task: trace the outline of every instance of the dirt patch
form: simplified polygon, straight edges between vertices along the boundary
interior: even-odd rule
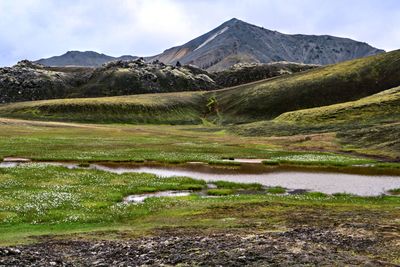
[[[161,230],[154,236],[131,239],[123,238],[117,241],[62,240],[49,239],[37,244],[6,248],[0,248],[0,265],[11,266],[138,266],[142,265],[153,266],[167,265],[196,266],[322,266],[362,265],[367,266],[396,266],[384,258],[380,258],[379,245],[382,241],[379,236],[349,235],[345,233],[322,228],[302,227],[283,232],[263,232],[253,233],[246,231],[241,233],[230,231],[212,233],[190,230]]]

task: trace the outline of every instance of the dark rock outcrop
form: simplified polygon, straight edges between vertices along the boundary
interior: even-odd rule
[[[42,65],[25,60],[24,60],[12,67],[0,68],[0,103],[24,101],[32,100],[49,99],[66,97],[69,91],[85,83],[88,78],[91,74],[93,70],[85,68],[54,68],[46,67]]]
[[[302,64],[290,62],[276,62],[272,63],[268,63],[264,64],[258,63],[239,63],[234,65],[228,69],[223,71],[217,72],[213,72],[211,75],[217,84],[222,87],[229,87],[252,82],[265,79],[271,78],[283,75],[291,74],[312,69],[319,67],[319,65]]]
[[[185,91],[208,90],[215,89],[219,87],[206,71],[200,69],[193,66],[180,66],[180,67],[164,64],[158,61],[147,63],[142,58],[132,61],[115,61],[105,64],[101,67],[95,70],[86,84],[74,91],[73,96],[80,97],[88,97],[150,93],[172,92]]]
[[[143,58],[127,61],[121,60],[109,62],[97,68],[71,67],[47,67],[40,64],[24,60],[12,67],[0,68],[0,103],[61,98],[112,96],[151,93],[209,90],[232,86],[305,70],[316,67],[317,66],[291,63],[255,64],[238,64],[228,70],[221,72],[211,73],[192,65],[174,66],[165,64],[157,60],[150,63],[145,62]]]

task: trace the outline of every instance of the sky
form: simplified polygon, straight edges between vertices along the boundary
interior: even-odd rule
[[[10,66],[23,59],[35,60],[61,54],[71,50],[86,51],[90,50],[114,56],[127,55],[146,56],[158,54],[170,47],[182,44],[216,27],[233,17],[268,29],[290,34],[312,34],[319,35],[326,34],[350,38],[368,43],[372,46],[390,51],[400,48],[400,0],[0,0],[0,66]]]

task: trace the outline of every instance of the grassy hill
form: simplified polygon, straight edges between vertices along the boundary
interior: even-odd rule
[[[285,112],[328,105],[356,100],[400,85],[400,50],[346,62],[317,69],[247,85],[240,86],[230,89],[213,92],[217,101],[219,114],[225,122],[245,122],[272,119]]]
[[[347,151],[355,151],[364,154],[378,155],[396,158],[400,157],[400,141],[398,137],[400,130],[400,87],[396,87],[368,97],[355,101],[308,109],[284,113],[273,120],[256,122],[232,127],[233,131],[239,134],[249,136],[274,136],[307,135],[321,133],[334,132],[340,143],[342,143]]]
[[[396,121],[400,120],[400,87],[396,87],[371,96],[360,99],[360,100],[348,102],[327,106],[296,111],[285,113],[276,118],[275,121],[280,122],[287,122],[305,124],[328,124],[353,123],[364,123],[376,121]]]
[[[54,120],[97,122],[156,123],[186,124],[190,123],[195,124],[200,123],[205,119],[222,124],[237,123],[271,120],[286,112],[324,106],[357,100],[400,85],[400,50],[392,52],[293,74],[209,92],[197,92],[153,94],[104,98],[55,100],[19,103],[0,106],[0,116]],[[378,109],[369,111],[373,114]],[[352,115],[358,108],[354,107]],[[377,102],[381,101],[377,95]],[[387,95],[385,99],[392,97]]]
[[[140,123],[159,124],[197,124],[201,123],[201,118],[205,100],[203,92],[184,92],[180,93],[170,93],[138,95],[115,97],[89,98],[48,100],[14,103],[0,106],[0,116],[9,117],[31,119],[65,121],[108,123],[129,123],[136,124]]]

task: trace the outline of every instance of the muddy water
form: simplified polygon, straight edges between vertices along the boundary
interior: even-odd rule
[[[175,166],[108,166],[95,164],[90,167],[92,168],[119,174],[126,173],[151,173],[162,177],[183,176],[205,180],[209,182],[220,180],[236,182],[249,183],[255,182],[268,186],[281,186],[290,189],[304,189],[322,192],[330,194],[335,193],[347,193],[365,196],[379,195],[386,192],[387,190],[400,187],[400,176],[390,175],[378,175],[354,173],[341,173],[307,169],[295,169],[269,168],[252,164],[236,168],[216,168],[203,165]]]
[[[385,174],[374,172],[369,168],[358,168],[350,173],[337,172],[340,170],[326,170],[306,168],[287,168],[267,167],[262,164],[243,164],[239,167],[216,167],[203,164],[171,165],[157,165],[119,164],[91,164],[89,168],[106,171],[119,174],[126,173],[148,173],[157,175],[161,177],[184,176],[204,180],[209,182],[221,180],[226,181],[246,183],[259,183],[265,186],[280,186],[290,189],[302,189],[322,192],[330,194],[335,193],[347,193],[365,196],[370,196],[379,195],[386,192],[391,189],[400,188],[400,177],[399,173],[389,174]],[[0,168],[10,168],[30,164],[29,162],[0,162]],[[53,162],[48,163],[42,162],[41,164],[56,166],[63,166],[70,169],[79,168],[78,164],[69,163]]]
[[[10,168],[15,167],[19,165],[19,163],[15,162],[0,162],[0,168]]]

